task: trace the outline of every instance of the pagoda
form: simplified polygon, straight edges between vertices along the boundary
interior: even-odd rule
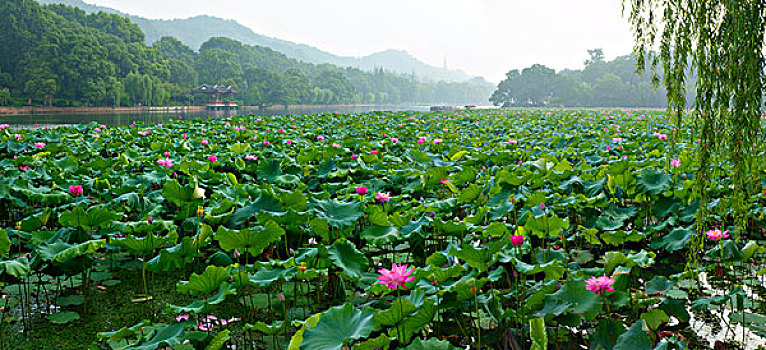
[[[207,97],[204,103],[208,110],[234,110],[238,107],[237,103],[232,97],[239,92],[230,86],[202,84],[199,88],[192,90],[192,93],[199,94],[205,94]]]

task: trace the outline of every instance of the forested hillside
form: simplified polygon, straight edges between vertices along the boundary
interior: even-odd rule
[[[144,34],[138,26],[120,15],[101,12],[89,14],[80,9],[63,5],[40,6],[35,0],[0,0],[0,30],[4,33],[0,38],[0,90],[8,88],[10,98],[0,98],[0,103],[70,106],[116,106],[190,104],[193,100],[190,90],[202,83],[231,85],[243,92],[238,97],[242,103],[250,105],[370,103],[392,104],[411,103],[450,103],[454,104],[485,103],[493,87],[485,83],[424,83],[409,75],[394,74],[380,69],[368,73],[359,69],[304,63],[267,48],[247,45],[228,38],[211,38],[196,52],[178,40],[170,37],[160,39],[151,46],[146,46]]]
[[[63,4],[78,7],[89,13],[102,11],[126,16],[143,30],[146,36],[146,43],[150,45],[166,36],[173,36],[196,51],[204,42],[214,37],[227,37],[249,45],[267,47],[284,54],[288,57],[315,64],[331,64],[344,67],[353,67],[369,71],[379,67],[392,72],[407,74],[414,73],[420,81],[434,81],[461,82],[472,78],[463,71],[427,65],[404,51],[396,50],[388,50],[361,57],[338,56],[311,46],[292,42],[259,34],[235,21],[204,15],[181,19],[150,19],[138,16],[125,14],[110,8],[92,5],[79,0],[38,0],[42,5]]]

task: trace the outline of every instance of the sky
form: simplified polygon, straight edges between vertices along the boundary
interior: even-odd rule
[[[363,56],[388,49],[405,50],[423,62],[442,67],[446,56],[447,67],[460,69],[472,75],[481,76],[493,83],[499,82],[510,69],[522,69],[536,63],[544,64],[557,70],[582,68],[587,55],[587,49],[602,48],[607,59],[631,53],[633,42],[629,22],[622,12],[622,0],[328,0],[84,0],[89,3],[114,8],[123,12],[154,19],[185,18],[198,15],[208,15],[235,20],[260,34],[309,45],[341,56]]]

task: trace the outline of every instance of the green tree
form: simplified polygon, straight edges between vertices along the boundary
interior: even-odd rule
[[[687,68],[691,64],[696,74],[696,97],[693,115],[698,116],[690,126],[700,135],[702,146],[698,148],[699,167],[695,178],[701,200],[697,217],[697,229],[701,231],[709,228],[707,187],[712,175],[710,169],[718,162],[733,163],[731,208],[734,212],[735,224],[742,234],[748,227],[748,209],[745,205],[745,199],[760,191],[762,178],[753,167],[753,160],[761,151],[760,132],[765,78],[764,35],[766,31],[766,2],[749,0],[673,0],[660,2],[641,0],[629,0],[630,20],[634,30],[639,69],[643,70],[648,62],[652,66],[661,65],[669,106],[668,114],[675,118],[676,130],[671,140],[678,140],[680,130],[686,129],[683,117],[685,113]],[[669,159],[676,155],[673,145]]]
[[[241,81],[243,74],[243,70],[240,64],[238,63],[235,55],[229,52],[219,49],[202,50],[195,64],[196,71],[198,72],[200,82],[210,84],[217,84],[226,80]]]
[[[286,95],[285,104],[301,104],[308,103],[312,87],[311,82],[305,72],[299,68],[292,68],[285,71],[282,77],[286,91]]]
[[[264,106],[262,105],[288,104],[288,93],[282,78],[279,74],[269,70],[261,68],[250,68],[246,70],[244,75],[248,85],[248,90],[257,89],[258,93],[253,95],[261,98],[254,104]]]

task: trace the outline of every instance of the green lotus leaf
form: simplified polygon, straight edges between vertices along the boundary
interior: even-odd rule
[[[636,215],[637,209],[636,207],[623,208],[619,208],[615,206],[611,206],[603,211],[602,215],[596,220],[595,226],[602,230],[610,231],[618,229],[624,225],[626,221]]]
[[[385,334],[381,334],[379,337],[362,342],[354,347],[355,350],[388,350],[392,339]]]
[[[261,193],[256,199],[256,200],[245,206],[236,210],[229,220],[228,225],[231,227],[241,227],[247,221],[260,214],[273,215],[284,214],[281,203],[278,199],[267,193]]]
[[[178,237],[177,233],[173,232],[171,234],[164,236],[157,236],[151,233],[143,237],[137,237],[134,235],[128,235],[124,238],[112,240],[112,244],[123,248],[134,254],[138,254],[145,255],[151,253],[160,248],[173,244],[175,244]]]
[[[6,260],[0,261],[0,273],[17,278],[28,276],[31,272],[31,268],[28,260],[24,257],[20,257],[12,260]]]
[[[271,324],[267,324],[261,321],[260,321],[255,324],[247,324],[243,326],[243,329],[250,330],[262,333],[268,335],[277,335],[285,332],[287,324],[283,321],[276,321]]]
[[[307,329],[303,334],[303,340],[300,346],[300,350],[339,350],[350,340],[356,340],[363,339],[369,336],[374,327],[373,316],[375,311],[364,309],[360,309],[350,304],[346,304],[333,307],[324,312],[315,327]]]
[[[254,274],[248,278],[249,282],[254,285],[260,287],[267,287],[278,281],[286,281],[292,278],[295,273],[296,269],[295,267],[291,267],[286,269],[279,267],[272,268],[262,267]]]
[[[239,230],[230,230],[220,225],[214,237],[215,240],[219,242],[221,248],[227,251],[232,251],[236,249],[243,254],[246,252],[253,256],[257,256],[267,247],[278,240],[285,235],[285,230],[273,221],[268,221],[264,227],[257,227],[253,230],[249,229]]]
[[[652,309],[648,311],[641,314],[640,319],[644,321],[651,331],[656,331],[662,323],[666,323],[670,320],[669,316],[662,310],[658,309]]]
[[[545,318],[534,318],[529,320],[530,330],[530,337],[532,341],[531,350],[547,350],[548,346],[548,340],[545,322]]]
[[[0,257],[5,257],[10,251],[11,246],[12,244],[7,232],[4,230],[0,229]]]
[[[230,274],[225,267],[212,266],[208,266],[201,275],[194,273],[190,276],[189,281],[181,281],[177,283],[177,289],[179,293],[194,295],[211,293],[220,289],[223,284],[231,278]]]
[[[71,244],[58,240],[52,243],[45,243],[38,246],[36,251],[41,260],[61,262],[94,252],[106,245],[106,240],[101,239],[99,240],[91,240],[77,244]]]
[[[334,228],[341,230],[355,225],[356,221],[364,214],[360,209],[360,202],[356,201],[344,202],[332,199],[315,200],[312,206],[318,217],[327,221],[328,225]]]
[[[661,240],[656,240],[651,243],[650,247],[653,249],[659,249],[661,248],[671,253],[681,249],[685,248],[695,235],[695,231],[685,228],[679,228],[681,227],[675,229],[668,234],[664,236]]]
[[[361,274],[367,270],[369,262],[363,253],[356,249],[353,243],[344,239],[336,241],[328,250],[328,255],[333,264],[339,268],[348,276],[352,279],[357,279],[361,277]]]
[[[59,216],[59,223],[64,226],[82,228],[86,230],[90,230],[98,228],[106,228],[112,225],[112,222],[120,219],[120,216],[115,212],[94,207],[92,207],[86,210],[82,207],[77,207],[72,210],[64,212]]]
[[[665,191],[671,186],[672,178],[662,170],[645,169],[638,178],[637,184],[639,189],[646,193],[650,193],[656,195]]]
[[[647,332],[643,330],[644,320],[639,320],[630,327],[626,332],[619,336],[613,350],[648,350],[652,349],[652,344]]]
[[[618,338],[624,333],[626,332],[626,327],[619,321],[609,318],[602,318],[599,322],[593,334],[590,339],[589,350],[613,350]]]
[[[372,244],[376,246],[380,246],[391,243],[399,241],[401,238],[398,229],[394,226],[368,226],[359,234],[361,238]]]
[[[550,216],[545,215],[537,217],[533,216],[528,217],[525,225],[524,226],[525,230],[534,234],[541,238],[548,236],[559,236],[564,230],[569,228],[569,223],[568,218],[562,219],[553,214]]]
[[[417,337],[409,346],[404,349],[409,350],[460,350],[461,348],[456,347],[452,345],[447,341],[442,341],[435,338],[428,338],[427,340],[423,340]]]
[[[69,323],[76,320],[81,318],[77,312],[69,311],[62,311],[57,313],[48,315],[47,318],[50,322],[57,324],[64,324]]]
[[[192,180],[187,186],[183,186],[175,179],[164,183],[162,191],[162,196],[167,200],[178,206],[180,206],[186,203],[192,203],[197,200],[206,198],[204,192],[206,191],[198,186],[196,179]]]
[[[602,297],[585,289],[585,284],[581,281],[570,280],[563,285],[559,290],[552,294],[546,296],[543,308],[535,313],[535,317],[544,317],[548,315],[560,316],[567,311],[574,314],[585,314],[587,319],[592,319],[601,311]]]

